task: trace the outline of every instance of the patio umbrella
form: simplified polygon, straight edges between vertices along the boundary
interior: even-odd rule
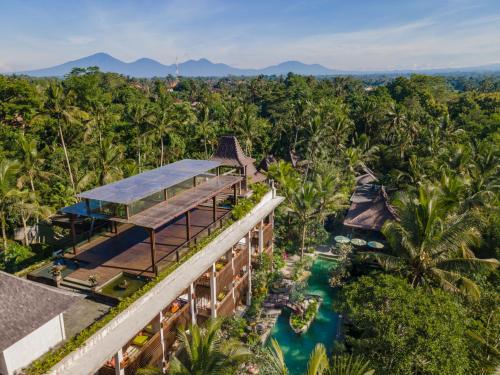
[[[385,246],[381,243],[376,241],[370,241],[367,243],[368,247],[375,249],[383,249],[384,247]]]
[[[365,240],[357,238],[355,238],[351,240],[351,243],[355,245],[356,246],[366,246],[367,242]]]
[[[337,243],[346,244],[350,242],[350,239],[347,237],[340,235],[339,236],[335,236],[334,238]]]

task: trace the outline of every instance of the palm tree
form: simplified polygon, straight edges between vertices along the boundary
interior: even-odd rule
[[[43,171],[42,166],[45,160],[43,159],[38,151],[37,142],[33,139],[28,139],[23,133],[19,140],[19,145],[23,152],[23,156],[22,167],[26,174],[25,176],[22,176],[20,181],[23,185],[26,179],[29,183],[31,191],[35,192],[35,188],[34,181],[36,177],[48,177],[49,173]]]
[[[52,83],[47,90],[47,99],[42,113],[56,119],[58,132],[63,150],[69,177],[73,190],[76,191],[75,182],[70,162],[62,125],[66,125],[78,122],[78,120],[86,118],[86,113],[72,104],[72,94],[65,94],[62,86],[58,83]]]
[[[321,193],[317,190],[312,182],[306,180],[299,189],[291,194],[289,200],[288,211],[297,219],[298,225],[300,228],[300,245],[301,257],[304,257],[305,247],[305,241],[310,223],[320,216],[321,211],[320,210]]]
[[[321,344],[316,344],[316,345],[311,354],[308,362],[306,374],[304,375],[321,375],[329,373],[329,363],[327,355],[325,346]]]
[[[19,162],[14,160],[4,159],[0,162],[0,219],[4,252],[7,248],[6,219],[6,214],[12,199],[19,194],[19,190],[16,187],[16,179],[20,166]]]
[[[363,358],[352,356],[354,355],[342,355],[340,356],[334,356],[332,360],[331,365],[330,375],[371,375],[375,372],[373,369],[369,369],[370,364],[368,360],[363,360]]]
[[[212,144],[212,142],[215,138],[215,128],[213,123],[210,119],[210,110],[208,106],[203,106],[201,113],[201,118],[196,125],[196,130],[197,136],[201,137],[203,142],[205,157],[207,160],[209,157],[208,144]]]
[[[151,122],[152,118],[151,114],[145,104],[146,103],[136,103],[127,108],[127,114],[128,120],[132,122],[136,126],[137,136],[137,145],[138,167],[139,171],[141,173],[143,164],[142,156],[143,139],[147,133],[147,128]]]
[[[95,163],[99,166],[98,181],[100,185],[111,183],[123,177],[123,173],[121,169],[121,164],[123,160],[123,145],[114,145],[111,139],[106,138],[102,140],[98,156]]]
[[[47,218],[53,212],[50,208],[41,204],[36,193],[32,191],[24,190],[16,194],[16,200],[11,207],[17,213],[18,213],[21,219],[23,227],[23,242],[25,246],[29,245],[28,232],[28,222],[33,218],[37,220],[37,221],[42,218]]]
[[[239,121],[237,123],[237,133],[242,140],[245,150],[245,154],[249,156],[252,154],[254,143],[258,138],[259,134],[268,126],[267,122],[263,119],[258,118],[256,113],[257,109],[255,105],[245,104],[242,108]]]
[[[190,325],[188,329],[189,335],[182,326],[179,330],[178,335],[183,352],[179,359],[175,355],[171,361],[169,374],[173,375],[215,375],[227,373],[228,369],[235,368],[249,358],[250,354],[249,350],[238,341],[232,339],[228,340],[221,335],[221,330],[222,320],[218,319],[208,320],[206,327],[202,328],[197,325]]]
[[[97,137],[98,144],[101,146],[104,138],[104,133],[106,126],[115,122],[119,117],[118,115],[109,111],[108,107],[104,103],[97,101],[91,103],[89,114],[89,120],[85,122],[86,130],[84,136],[87,140],[90,137]]]
[[[350,355],[334,356],[330,364],[327,355],[326,350],[323,344],[317,344],[311,354],[307,366],[307,372],[303,375],[372,375],[375,371],[369,368],[369,361],[363,359],[363,358]],[[288,375],[289,372],[284,360],[284,356],[281,348],[276,340],[272,337],[271,342],[271,347],[266,349],[266,366],[276,375]]]
[[[496,267],[499,262],[495,259],[477,259],[469,247],[478,241],[480,237],[478,228],[480,224],[479,218],[474,211],[468,211],[458,214],[451,211],[449,205],[444,202],[438,189],[431,185],[426,185],[418,187],[418,193],[416,197],[403,193],[395,203],[401,221],[387,221],[381,231],[386,237],[392,250],[392,254],[382,253],[363,253],[362,258],[376,260],[384,269],[396,271],[406,276],[413,285],[431,285],[436,284],[449,291],[456,292],[460,291],[472,297],[479,297],[479,288],[472,280],[465,276],[465,272],[481,266]]]
[[[266,358],[267,360],[267,364],[272,373],[278,375],[289,375],[288,369],[286,365],[283,352],[276,339],[272,338],[271,341],[271,347],[265,349]]]

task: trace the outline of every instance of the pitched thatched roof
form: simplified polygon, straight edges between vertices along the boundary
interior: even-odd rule
[[[255,159],[252,158],[245,155],[236,137],[234,136],[222,136],[219,140],[218,148],[211,160],[221,163],[224,166],[246,168],[246,175],[252,183],[260,182],[265,180],[266,176],[259,172],[254,165]]]
[[[37,329],[58,315],[63,312],[80,299],[71,293],[61,291],[57,289],[20,278],[1,271],[0,273],[0,352],[11,346],[13,344]]]
[[[351,204],[348,212],[344,220],[343,224],[349,227],[367,230],[380,231],[384,223],[388,220],[398,220],[395,210],[390,206],[386,192],[383,186],[368,184],[357,187],[351,198]]]
[[[243,167],[253,163],[255,161],[253,158],[245,156],[245,155],[236,137],[234,136],[222,136],[219,140],[218,147],[216,151],[211,160],[219,162],[225,166],[239,167]]]

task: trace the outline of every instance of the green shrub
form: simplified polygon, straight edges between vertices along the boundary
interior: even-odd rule
[[[11,272],[15,272],[21,268],[24,263],[29,259],[35,256],[35,255],[30,248],[13,241],[9,243],[7,249],[4,253],[4,266],[6,271]]]

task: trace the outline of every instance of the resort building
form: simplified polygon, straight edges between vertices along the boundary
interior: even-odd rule
[[[252,183],[265,180],[265,176],[257,172],[252,159],[245,156],[235,137],[224,137],[212,160],[183,160],[78,194],[79,202],[61,209],[58,223],[69,229],[73,243],[54,262],[30,273],[29,279],[71,290],[85,296],[85,300],[99,305],[114,306],[125,300],[133,302],[116,312],[78,348],[67,355],[49,370],[50,374],[134,374],[138,368],[153,365],[166,369],[171,356],[178,351],[177,328],[192,323],[200,323],[211,317],[226,316],[242,312],[251,301],[251,286],[252,264],[264,253],[272,254],[273,242],[274,210],[283,200],[269,184],[253,188]],[[74,331],[87,328],[89,315],[84,323],[67,313]],[[252,203],[243,214],[233,208],[247,198]],[[96,322],[104,317],[95,315]]]
[[[26,280],[0,271],[0,375],[12,375],[58,344],[66,338],[63,313],[79,299],[67,292]]]

